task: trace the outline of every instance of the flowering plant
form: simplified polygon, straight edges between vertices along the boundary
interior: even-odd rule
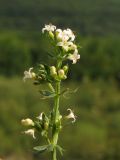
[[[24,133],[31,136],[35,139],[36,139],[36,132],[40,133],[47,141],[47,144],[46,144],[42,146],[37,146],[33,149],[39,152],[47,151],[52,153],[52,160],[57,160],[57,149],[62,155],[63,153],[63,149],[58,144],[58,140],[59,132],[61,131],[62,127],[62,123],[64,119],[70,119],[70,122],[73,123],[76,121],[76,117],[71,109],[66,109],[70,112],[68,115],[64,116],[61,115],[59,109],[60,96],[69,90],[63,91],[61,92],[60,88],[61,84],[61,81],[66,79],[69,68],[69,66],[67,65],[63,65],[63,62],[66,62],[67,60],[71,60],[74,65],[80,58],[80,56],[78,53],[78,47],[75,43],[75,36],[71,29],[61,30],[62,29],[57,29],[55,25],[49,24],[50,25],[45,25],[45,26],[42,30],[42,34],[48,37],[54,48],[54,52],[52,54],[55,60],[56,65],[50,66],[44,64],[40,64],[37,72],[33,72],[33,68],[31,68],[27,71],[24,72],[24,76],[23,80],[26,81],[26,79],[32,79],[35,85],[39,85],[39,84],[43,83],[47,84],[48,88],[48,90],[41,90],[40,93],[43,99],[52,98],[54,99],[54,105],[48,116],[43,112],[37,117],[35,121],[29,118],[25,119],[24,118],[21,122],[24,126],[28,126],[29,128],[28,130],[24,131]]]

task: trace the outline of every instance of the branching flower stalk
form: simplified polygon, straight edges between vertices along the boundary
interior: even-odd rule
[[[49,24],[50,25],[45,25],[45,26],[42,30],[42,34],[46,37],[47,37],[50,43],[54,49],[50,55],[53,60],[54,58],[55,63],[53,66],[49,66],[45,64],[39,64],[39,65],[36,69],[36,73],[32,67],[27,71],[24,72],[24,76],[23,80],[26,81],[26,79],[32,79],[34,83],[34,85],[47,84],[48,88],[48,90],[40,90],[41,98],[45,99],[52,98],[54,99],[54,105],[48,116],[43,112],[34,120],[28,118],[21,120],[22,125],[29,127],[30,128],[22,133],[24,133],[31,136],[35,139],[37,138],[35,133],[37,132],[47,140],[47,144],[40,146],[38,146],[34,147],[34,150],[40,153],[46,151],[51,152],[51,160],[57,160],[57,151],[59,151],[62,155],[63,153],[63,149],[58,144],[58,139],[59,133],[61,130],[63,126],[62,124],[63,120],[70,119],[71,121],[69,122],[73,123],[76,121],[76,117],[71,109],[66,109],[70,112],[67,116],[63,115],[63,117],[60,113],[59,107],[60,103],[60,96],[70,91],[67,89],[63,91],[61,91],[61,82],[67,78],[67,75],[69,68],[68,64],[64,65],[63,65],[67,60],[71,60],[74,64],[80,59],[80,55],[78,53],[78,47],[75,43],[75,36],[71,29],[69,29],[69,28],[65,30],[57,29],[55,25]]]

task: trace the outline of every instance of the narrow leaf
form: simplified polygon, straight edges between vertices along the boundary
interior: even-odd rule
[[[73,93],[76,93],[77,92],[79,88],[73,89],[75,90],[70,90],[68,87],[66,90],[62,91],[61,95],[62,93],[65,98],[69,98],[69,95]]]
[[[56,96],[55,92],[51,92],[46,90],[41,90],[39,91],[42,97],[42,99],[51,98],[55,97]]]
[[[35,150],[41,153],[47,150],[48,146],[49,145],[45,145],[41,146],[37,146],[33,148]]]
[[[64,150],[61,146],[57,145],[56,146],[57,150],[59,151],[62,156],[63,156],[63,152]]]

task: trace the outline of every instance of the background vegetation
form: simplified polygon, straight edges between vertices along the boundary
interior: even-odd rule
[[[23,160],[27,158],[32,159],[45,159],[45,155],[41,155],[40,157],[32,151],[32,146],[37,142],[32,140],[32,138],[21,134],[23,130],[20,123],[20,120],[25,117],[34,117],[44,110],[47,112],[52,105],[51,101],[45,101],[41,100],[37,89],[29,82],[23,83],[22,79],[24,70],[41,62],[47,63],[49,61],[47,53],[50,47],[49,45],[45,45],[46,40],[41,36],[41,29],[45,23],[51,23],[64,28],[69,27],[73,29],[77,35],[77,42],[83,47],[80,49],[81,59],[77,65],[71,65],[71,72],[69,73],[68,80],[64,82],[63,89],[68,87],[74,89],[79,87],[78,92],[73,95],[70,95],[70,99],[63,99],[61,103],[61,111],[65,116],[67,113],[66,109],[71,106],[79,117],[74,126],[67,126],[62,130],[60,142],[65,149],[65,156],[61,159],[70,160],[120,160],[120,90],[120,37],[120,23],[119,19],[120,15],[120,0],[103,0],[99,1],[95,0],[87,1],[89,0],[75,0],[60,0],[62,1],[52,0],[47,1],[39,0],[10,0],[1,0],[0,4],[0,82],[0,158],[7,160]],[[42,144],[43,139],[38,139],[39,143]]]

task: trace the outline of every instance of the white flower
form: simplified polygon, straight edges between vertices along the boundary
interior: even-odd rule
[[[68,51],[69,50],[71,45],[72,45],[72,42],[66,41],[61,41],[63,42],[59,42],[58,41],[57,46],[61,46],[67,53]]]
[[[34,126],[34,122],[30,119],[29,118],[21,120],[22,125],[27,126]]]
[[[42,121],[42,119],[43,111],[37,118]]]
[[[73,65],[74,64],[76,63],[79,58],[80,60],[80,55],[78,54],[78,50],[76,49],[72,55],[71,53],[68,57],[68,59],[73,61]]]
[[[53,32],[56,28],[57,27],[51,24],[47,25],[44,25],[46,26],[42,29],[42,33],[44,33],[44,31]]]
[[[57,29],[56,32],[56,36],[58,40],[62,41],[66,41],[71,40],[69,41],[74,41],[75,37],[75,36],[72,31],[71,29],[67,29],[62,31],[61,29]]]
[[[31,67],[28,71],[24,71],[24,79],[23,77],[24,83],[26,79],[31,79],[35,77],[36,76],[34,72],[32,72],[33,68]]]
[[[74,41],[75,40],[75,36],[71,29],[67,28],[69,29],[63,30],[63,32],[64,34],[69,37],[70,41]]]
[[[56,32],[56,36],[58,40],[63,41],[67,41],[69,38],[69,36],[60,29],[57,29]]]
[[[36,139],[35,134],[35,130],[34,129],[30,129],[26,131],[23,132],[26,134],[31,136],[35,139]]]
[[[72,123],[74,123],[76,121],[76,117],[71,109],[66,109],[70,112],[68,116],[65,117],[68,119],[73,119]]]

